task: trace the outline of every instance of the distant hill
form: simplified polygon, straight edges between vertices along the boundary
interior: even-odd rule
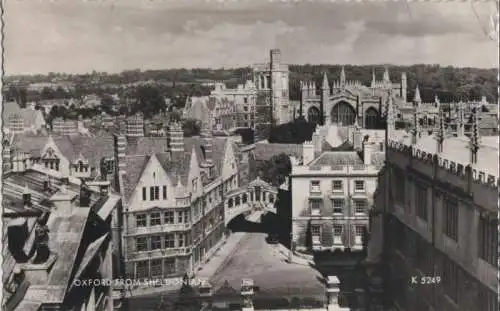
[[[424,102],[432,102],[436,93],[440,98],[442,102],[450,102],[460,100],[476,100],[485,95],[490,102],[497,102],[497,69],[489,69],[444,67],[437,65],[428,65],[420,64],[409,66],[389,66],[390,77],[393,82],[400,82],[401,73],[406,71],[408,83],[408,98],[412,98],[417,82]],[[119,74],[96,73],[81,75],[73,75],[52,73],[46,76],[15,76],[5,77],[5,83],[26,84],[40,82],[64,81],[84,85],[91,85],[95,87],[108,84],[129,84],[141,81],[160,81],[164,84],[179,86],[189,84],[198,84],[202,82],[219,81],[227,83],[230,88],[252,77],[251,67],[231,69],[205,69],[207,68],[152,70],[143,71],[137,70],[125,71]],[[292,100],[300,100],[299,80],[316,80],[319,87],[323,72],[327,72],[330,82],[338,80],[341,67],[337,65],[290,65],[290,96]],[[348,80],[358,80],[368,86],[372,79],[372,70],[376,71],[377,80],[381,80],[384,69],[382,65],[366,65],[362,66],[346,65],[345,69]]]

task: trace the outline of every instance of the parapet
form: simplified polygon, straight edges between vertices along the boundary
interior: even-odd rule
[[[436,165],[440,168],[453,174],[460,178],[465,179],[471,177],[473,182],[489,188],[495,188],[500,187],[500,179],[496,176],[474,169],[470,165],[466,165],[452,161],[436,154],[430,153],[413,146],[394,141],[390,141],[388,144],[388,150],[399,153],[402,153],[412,158],[429,164],[430,165]]]

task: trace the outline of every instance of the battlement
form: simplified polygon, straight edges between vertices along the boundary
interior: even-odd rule
[[[439,168],[451,173],[464,180],[471,178],[474,183],[490,188],[495,188],[500,187],[500,179],[498,177],[476,169],[469,165],[452,161],[436,154],[430,153],[410,145],[407,145],[399,142],[391,141],[388,144],[388,150],[393,152],[402,153],[412,158],[426,163],[430,165],[437,165]]]

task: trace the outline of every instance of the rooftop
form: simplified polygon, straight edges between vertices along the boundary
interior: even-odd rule
[[[473,168],[491,175],[498,177],[499,175],[499,136],[485,136],[480,138],[481,145],[478,151],[478,158],[477,163],[473,165]],[[453,137],[447,138],[443,141],[443,151],[440,156],[451,161],[467,166],[470,162],[469,139],[466,137]],[[416,145],[417,148],[428,153],[437,154],[437,144],[434,136],[426,136],[419,140]]]

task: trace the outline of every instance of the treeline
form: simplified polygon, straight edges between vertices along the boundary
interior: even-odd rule
[[[408,93],[408,100],[413,98],[417,82],[423,102],[433,102],[436,94],[442,102],[453,102],[461,100],[477,100],[484,96],[491,102],[496,102],[498,97],[497,82],[497,69],[457,68],[449,66],[429,65],[420,64],[409,66],[392,66],[388,68],[391,81],[395,83],[401,83],[401,75],[404,71],[407,75]],[[296,100],[300,100],[300,81],[307,80],[315,81],[318,89],[321,85],[324,71],[327,73],[330,83],[340,78],[341,66],[337,65],[290,65],[290,98]],[[367,86],[371,84],[373,71],[375,71],[377,80],[381,82],[385,66],[356,66],[346,65],[345,70],[347,80],[356,80]]]
[[[209,94],[209,88],[200,86],[203,82],[220,81],[225,82],[230,88],[253,77],[250,67],[231,69],[182,69],[150,70],[146,71],[136,70],[125,71],[119,74],[95,73],[83,75],[68,75],[51,73],[47,76],[28,76],[7,77],[5,82],[14,82],[18,84],[24,84],[37,82],[64,81],[75,84],[75,89],[91,89],[95,94],[104,90],[116,92],[124,91],[135,87],[134,83],[150,83],[168,97],[174,96],[199,96]],[[418,64],[410,66],[389,66],[390,80],[395,83],[401,83],[401,72],[406,72],[408,84],[408,98],[413,98],[415,87],[418,83],[423,101],[428,102],[433,101],[435,95],[439,96],[442,102],[450,102],[460,100],[476,100],[485,95],[490,102],[495,102],[498,94],[497,87],[497,69],[459,68],[448,66]],[[292,100],[300,100],[300,81],[307,80],[314,80],[319,88],[324,71],[328,74],[330,83],[339,79],[341,66],[337,65],[290,65],[290,96]],[[372,80],[372,73],[375,69],[377,80],[381,81],[385,67],[380,65],[374,66],[365,65],[361,66],[346,65],[345,69],[347,80],[357,80],[368,86]]]
[[[294,144],[301,144],[306,141],[310,141],[315,130],[316,126],[314,123],[310,123],[306,121],[302,116],[300,118],[288,123],[278,125],[271,128],[269,135],[268,141],[271,143]]]

